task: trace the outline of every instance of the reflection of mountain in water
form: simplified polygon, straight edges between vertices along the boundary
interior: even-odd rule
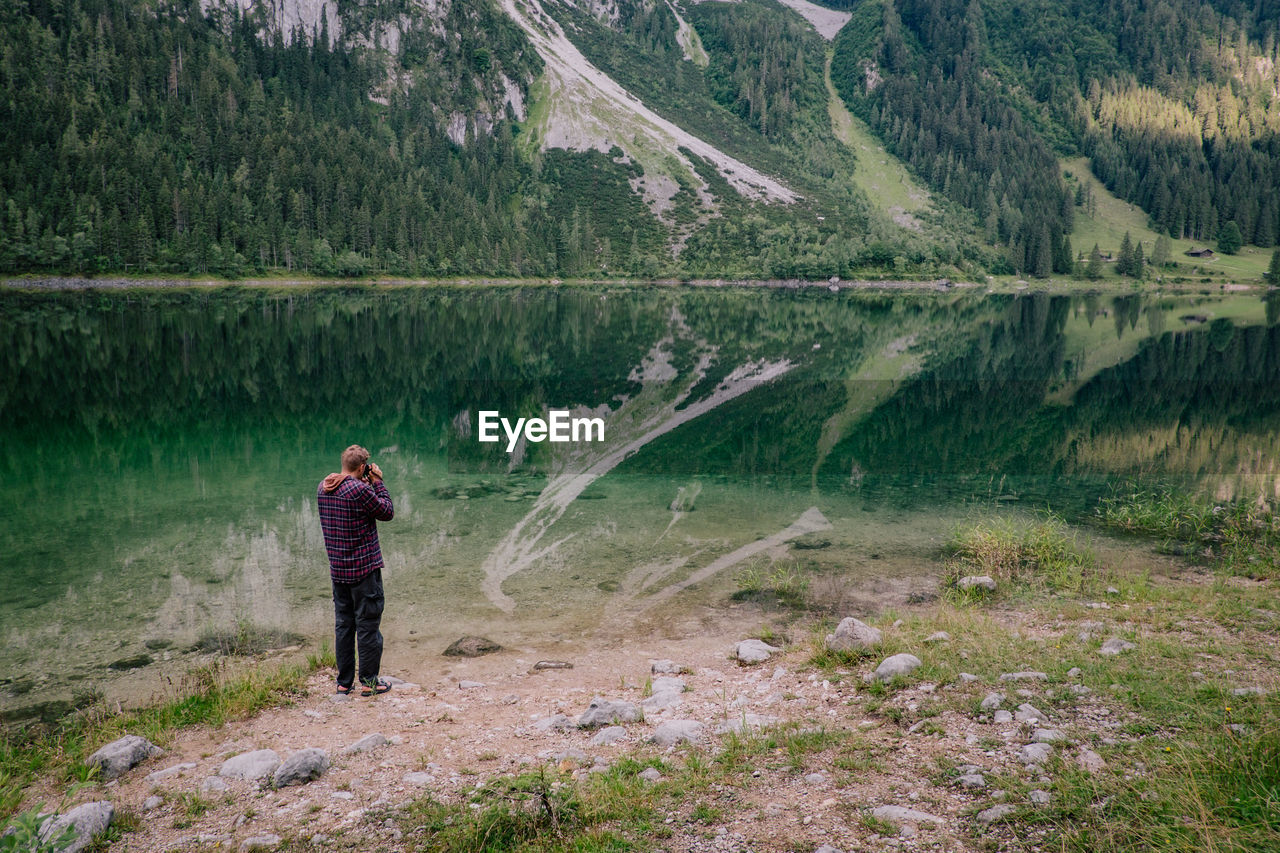
[[[871,553],[893,554],[912,530],[975,498],[1016,497],[1061,511],[1088,511],[1118,479],[1153,478],[1189,483],[1222,496],[1275,496],[1280,408],[1280,301],[1275,297],[1068,297],[678,289],[408,289],[20,294],[0,291],[0,472],[29,488],[0,509],[7,589],[0,620],[15,669],[93,675],[147,640],[189,642],[197,632],[247,621],[292,630],[325,622],[324,557],[312,506],[315,484],[353,439],[371,447],[396,485],[397,520],[387,528],[388,579],[406,590],[407,619],[485,629],[499,604],[519,603],[521,619],[560,620],[576,601],[590,614],[635,612],[693,594],[807,531],[822,529]],[[474,412],[483,407],[514,418],[566,407],[606,418],[606,441],[598,446],[524,445],[515,456],[474,440]],[[913,510],[863,516],[881,505]]]

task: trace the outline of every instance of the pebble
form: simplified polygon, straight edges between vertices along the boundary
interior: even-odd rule
[[[540,719],[533,723],[533,727],[541,732],[562,731],[578,727],[576,722],[569,717],[563,714],[556,714],[551,716]]]
[[[248,851],[265,850],[273,849],[281,844],[282,840],[280,836],[272,834],[264,834],[247,838],[240,843],[239,850],[243,853],[248,853]]]
[[[434,777],[429,773],[421,771],[407,772],[401,779],[407,784],[419,787],[427,787],[434,783]]]
[[[181,775],[187,771],[195,769],[198,765],[193,762],[184,762],[172,766],[152,773],[147,776],[145,780],[148,783],[153,785],[161,781]]]
[[[610,726],[602,729],[591,739],[590,744],[593,746],[602,746],[613,745],[626,738],[627,733],[623,726]]]
[[[565,661],[557,660],[539,660],[533,665],[532,670],[537,671],[560,669],[573,669],[573,664]]]
[[[821,784],[826,782],[827,778],[825,774],[820,772],[815,772],[806,775],[803,777],[805,781],[811,784]]]
[[[1066,677],[1072,679],[1079,678],[1082,674],[1082,670],[1078,667],[1073,667],[1066,672]]]
[[[878,819],[883,820],[896,826],[900,826],[904,823],[911,823],[930,822],[936,824],[942,824],[945,820],[934,815],[915,809],[893,805],[878,806],[872,810],[872,816]]]
[[[486,686],[484,683],[476,681],[467,680],[463,680],[458,682],[459,689],[466,690],[478,689]]]
[[[980,706],[982,710],[993,710],[999,708],[1005,699],[1004,695],[996,692],[991,692],[982,701]]]
[[[1265,696],[1267,691],[1262,688],[1256,687],[1244,687],[1231,690],[1231,695],[1236,697],[1253,696]]]
[[[388,745],[389,741],[382,733],[375,732],[364,736],[344,749],[342,754],[349,755],[367,752],[382,746]]]
[[[653,767],[649,767],[639,773],[638,777],[650,782],[657,782],[663,777],[660,771]]]
[[[1016,807],[1010,804],[998,804],[980,812],[976,815],[976,819],[980,824],[988,825],[1004,818],[1016,811]]]
[[[957,587],[962,590],[982,589],[991,592],[995,592],[997,588],[997,583],[992,577],[983,575],[981,576],[968,576],[960,578],[957,583]]]
[[[1024,703],[1018,706],[1015,718],[1020,722],[1032,723],[1037,722],[1047,722],[1048,718],[1044,713],[1028,703]]]
[[[959,786],[967,789],[982,788],[986,787],[987,782],[984,776],[978,773],[968,773],[958,777],[956,781]]]
[[[951,639],[949,634],[944,631],[938,631],[925,638],[924,641],[927,644],[931,644],[949,641]]]
[[[1052,729],[1036,729],[1032,736],[1033,742],[1048,744],[1062,742],[1066,740],[1065,735],[1060,731]]]
[[[998,723],[1009,723],[1015,721],[1012,713],[1006,710],[997,710],[993,716],[993,722]]]
[[[664,692],[670,692],[681,693],[687,690],[687,685],[683,678],[669,676],[664,676],[652,679],[650,686],[652,694],[656,694]]]
[[[1026,681],[1030,680],[1041,681],[1048,681],[1048,676],[1045,672],[1029,671],[1020,671],[1018,672],[1005,673],[999,676],[1000,681]]]
[[[659,660],[650,660],[652,674],[678,674],[684,671],[684,667],[669,659],[663,659]]]
[[[1088,749],[1081,749],[1077,756],[1077,763],[1080,768],[1088,773],[1096,773],[1102,771],[1106,766],[1104,759],[1097,753]]]
[[[701,740],[704,724],[695,720],[672,720],[663,723],[655,729],[649,740],[660,747],[667,748],[683,742],[697,742]]]
[[[1038,805],[1044,805],[1049,803],[1052,799],[1052,795],[1048,792],[1038,789],[1029,792],[1028,799],[1031,803]]]
[[[228,786],[224,779],[216,776],[206,778],[202,783],[201,788],[202,793],[207,793],[222,792],[228,790]]]
[[[1037,765],[1047,761],[1053,752],[1053,747],[1045,743],[1032,743],[1022,747],[1019,756],[1021,763],[1029,765]]]
[[[967,672],[961,672],[959,675],[960,682],[966,684],[975,682],[980,680],[978,676]]]
[[[1105,656],[1113,656],[1138,648],[1134,643],[1118,638],[1112,638],[1103,643],[1098,653]]]
[[[601,697],[594,697],[586,710],[578,719],[577,724],[580,728],[589,728],[599,726],[613,725],[619,723],[638,722],[642,717],[640,708],[632,703],[621,700],[608,700]]]
[[[163,804],[163,798],[157,795],[152,795],[145,799],[141,807],[145,811],[151,811]]]

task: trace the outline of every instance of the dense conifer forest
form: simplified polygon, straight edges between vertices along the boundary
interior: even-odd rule
[[[1092,203],[1081,183],[1064,179],[1062,159],[1083,156],[1108,190],[1143,210],[1153,231],[1228,251],[1280,242],[1280,1],[1172,0],[821,0],[853,17],[831,44],[775,0],[670,4],[648,0],[544,3],[585,56],[663,117],[798,191],[798,204],[767,204],[742,198],[708,165],[692,157],[701,189],[683,178],[670,210],[659,215],[634,189],[644,170],[609,151],[539,150],[524,140],[543,85],[543,62],[520,27],[492,1],[438,3],[437,19],[412,0],[338,4],[341,34],[273,29],[257,13],[199,0],[14,0],[0,12],[0,274],[31,273],[404,275],[817,277],[880,274],[917,277],[988,272],[1091,277],[1091,246],[1070,243],[1074,219]],[[868,200],[851,176],[876,164],[834,139],[823,75],[828,56],[835,88],[848,106],[936,195],[922,227],[901,227]],[[404,32],[390,47],[363,36],[376,21],[399,20]],[[681,38],[682,19],[698,35],[698,62]],[[1130,257],[1125,267],[1138,275],[1155,259]]]

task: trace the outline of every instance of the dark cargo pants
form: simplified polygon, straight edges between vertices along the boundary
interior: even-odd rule
[[[378,679],[383,648],[383,638],[379,629],[384,606],[384,596],[381,571],[376,570],[354,584],[332,582],[335,614],[335,654],[337,666],[337,682],[340,687],[352,688],[355,679],[357,645],[359,656],[359,679],[362,684],[371,684]]]

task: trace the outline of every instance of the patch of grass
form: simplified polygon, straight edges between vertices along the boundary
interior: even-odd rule
[[[629,762],[621,762],[608,773],[593,775],[579,783],[548,769],[491,780],[472,794],[468,803],[448,804],[429,799],[417,801],[398,818],[405,832],[423,840],[423,848],[442,853],[482,853],[502,851],[627,851],[636,847],[616,828],[624,826],[636,832],[652,827],[654,795],[645,794],[643,781],[637,778]]]
[[[1102,500],[1096,509],[1096,516],[1105,526],[1163,537],[1165,550],[1179,554],[1199,556],[1229,572],[1256,578],[1273,578],[1280,574],[1280,520],[1270,506],[1247,501],[1211,502],[1166,488],[1150,490],[1132,489]]]
[[[326,639],[321,644],[317,652],[308,654],[306,658],[308,668],[312,671],[328,668],[337,668],[336,656],[334,651]]]
[[[730,596],[733,601],[750,601],[782,608],[802,610],[807,608],[807,594],[809,582],[795,561],[785,562],[753,561],[735,577],[739,589]]]
[[[52,724],[4,731],[0,739],[0,818],[12,814],[21,804],[24,791],[38,775],[51,775],[63,782],[87,782],[94,774],[83,764],[86,757],[105,744],[127,734],[141,735],[154,742],[164,743],[177,729],[198,724],[217,726],[231,720],[246,718],[264,709],[285,704],[303,693],[308,670],[299,666],[264,667],[233,673],[225,663],[219,662],[192,670],[179,686],[179,697],[152,707],[115,713],[100,705]]]
[[[1058,591],[1078,591],[1098,573],[1094,554],[1078,545],[1076,538],[1061,520],[1053,516],[1047,516],[1037,521],[1029,522],[998,516],[956,531],[949,546],[951,553],[945,564],[946,580],[953,586],[962,576],[987,575],[1001,583]]]

